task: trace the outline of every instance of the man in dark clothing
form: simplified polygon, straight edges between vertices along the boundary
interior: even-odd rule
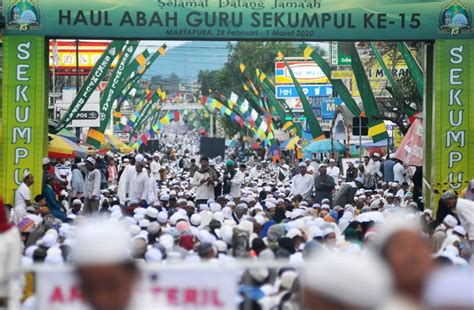
[[[339,206],[343,207],[347,204],[354,204],[354,198],[356,193],[358,189],[362,188],[363,184],[363,180],[361,177],[357,177],[354,182],[347,182],[342,185],[341,186],[336,194],[334,198],[333,205],[334,206]]]
[[[352,161],[348,161],[348,167],[346,171],[346,182],[352,182],[357,178],[358,174],[358,170],[354,165]]]
[[[384,177],[384,182],[388,183],[389,182],[393,182],[394,180],[394,176],[393,167],[394,169],[395,162],[393,159],[394,154],[390,154],[392,155],[388,155],[386,160],[383,165]]]
[[[335,182],[333,178],[327,174],[327,167],[324,163],[319,166],[320,175],[316,176],[314,181],[316,194],[315,195],[315,203],[321,204],[323,199],[329,199],[332,204],[332,192],[335,187]]]

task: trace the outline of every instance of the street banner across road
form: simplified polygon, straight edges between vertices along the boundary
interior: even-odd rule
[[[113,1],[84,0],[80,1],[48,0],[4,0],[5,34],[26,34],[50,36],[101,38],[122,38],[126,36],[131,39],[187,39],[198,40],[202,39],[227,40],[294,40],[429,40],[459,38],[474,38],[474,33],[471,28],[472,16],[469,5],[470,0],[450,1],[415,0],[411,1],[391,0],[366,1],[354,0],[238,0],[218,0],[159,1],[143,0]],[[452,12],[457,12],[457,16],[448,16]]]

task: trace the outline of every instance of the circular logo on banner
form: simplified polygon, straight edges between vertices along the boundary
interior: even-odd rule
[[[445,33],[450,33],[454,35],[457,35],[464,32],[472,32],[471,23],[472,19],[468,4],[463,3],[456,0],[454,0],[449,3],[442,6],[439,20],[440,26],[439,31]]]
[[[8,10],[7,19],[7,27],[12,30],[18,30],[25,31],[29,29],[36,29],[36,30],[40,28],[40,15],[38,7],[38,0],[17,0],[12,2]]]

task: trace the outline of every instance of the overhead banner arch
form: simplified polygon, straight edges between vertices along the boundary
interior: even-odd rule
[[[473,71],[472,51],[474,35],[472,24],[474,0],[419,1],[413,0],[160,0],[87,0],[75,1],[53,0],[4,0],[4,53],[2,98],[0,171],[1,175],[0,194],[9,203],[13,203],[14,191],[18,186],[25,170],[33,171],[36,181],[32,194],[41,192],[41,158],[46,155],[47,127],[47,59],[45,40],[49,38],[74,38],[182,40],[248,40],[297,41],[381,41],[436,41],[434,48],[428,48],[425,72],[425,182],[428,193],[439,192],[450,188],[458,190],[473,176],[474,157],[473,147],[472,112],[468,107],[474,103],[472,78],[466,72]],[[463,115],[462,130],[456,127],[460,122],[445,118],[451,115]],[[452,93],[457,94],[462,87],[462,95],[451,98]],[[448,76],[453,71],[455,76]]]
[[[138,0],[116,1],[94,0],[68,1],[58,0],[5,0],[4,4],[6,21],[5,34],[9,35],[28,34],[59,37],[153,39],[192,40],[375,40],[429,40],[459,38],[474,38],[471,26],[471,10],[472,0],[459,1],[371,0]]]

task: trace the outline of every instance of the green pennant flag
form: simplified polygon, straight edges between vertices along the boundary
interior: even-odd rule
[[[329,64],[323,59],[319,53],[309,46],[303,43],[302,47],[305,59],[309,57],[318,65],[334,87],[334,89],[352,114],[356,117],[360,116],[361,112],[350,92],[345,85],[342,80],[336,79],[331,79],[331,72],[332,70]]]
[[[424,92],[424,76],[420,66],[409,50],[405,42],[400,42],[396,44],[398,48],[407,65],[409,71],[411,75],[415,82],[416,88],[421,98],[423,98]]]
[[[370,46],[376,57],[376,58],[392,88],[393,93],[395,100],[402,103],[403,110],[407,115],[409,117],[417,113],[417,111],[408,105],[405,101],[404,97],[403,92],[394,78],[391,71],[388,68],[379,52],[374,44],[371,41]]]
[[[374,143],[388,138],[388,136],[385,124],[382,119],[374,119],[373,116],[380,116],[381,114],[372,91],[369,81],[356,48],[352,42],[348,46],[352,60],[351,64],[358,88],[360,92],[364,107],[366,116],[368,119],[369,130],[368,135],[373,138]]]
[[[293,72],[291,68],[287,63],[283,55],[279,52],[278,54],[285,64],[285,65],[289,72],[297,91],[299,97],[302,103],[304,114],[307,120],[314,141],[325,139],[325,135],[317,119],[314,114],[310,104],[300,85]]]
[[[55,129],[54,132],[58,132],[67,127],[82,109],[87,102],[93,92],[106,75],[113,61],[120,53],[126,41],[122,40],[114,40],[109,45],[97,62],[79,91],[68,110],[68,112],[64,115]]]
[[[134,135],[140,128],[141,130],[141,125],[149,118],[151,114],[149,112],[154,105],[154,103],[158,101],[160,99],[161,91],[162,90],[158,89],[150,96],[148,97],[144,103],[144,107],[141,112],[139,117],[135,123],[132,130],[130,134],[130,137]]]
[[[105,138],[104,133],[109,122],[113,103],[117,98],[120,91],[120,87],[125,76],[124,74],[128,64],[132,58],[135,51],[140,41],[129,41],[124,48],[121,56],[109,80],[109,82],[100,99],[100,127],[89,128],[88,135],[86,143],[91,145],[98,149],[101,144],[105,144]]]
[[[129,77],[134,74],[130,79],[125,82],[122,88],[123,90],[121,97],[121,100],[118,101],[114,113],[114,117],[113,121],[116,126],[120,124],[120,120],[121,114],[120,112],[122,104],[131,91],[137,84],[142,76],[146,73],[151,66],[158,58],[160,56],[164,55],[168,46],[164,44],[149,58],[151,59],[146,60],[150,55],[147,49],[137,56],[132,62],[129,67],[131,71],[127,74],[123,75]],[[138,70],[140,66],[142,68]]]

